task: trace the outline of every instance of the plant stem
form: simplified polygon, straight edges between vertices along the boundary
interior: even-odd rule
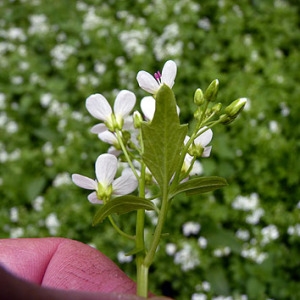
[[[162,192],[162,203],[159,216],[158,215],[158,220],[153,239],[150,247],[148,253],[147,253],[144,261],[144,265],[149,268],[152,263],[153,262],[156,251],[159,244],[163,228],[164,223],[166,218],[168,207],[168,188],[166,187],[165,186]]]
[[[144,238],[144,224],[145,214],[144,210],[138,210],[137,213],[136,237],[136,250],[140,250],[136,255],[137,278],[137,295],[143,297],[147,297],[148,291],[148,270],[149,268],[144,265],[144,255],[145,251]]]
[[[135,237],[128,234],[121,230],[117,225],[113,219],[111,215],[109,216],[108,217],[114,229],[121,235],[129,239],[134,240],[135,240]]]
[[[148,293],[148,269],[144,264],[145,247],[144,236],[145,210],[139,210],[137,211],[136,234],[136,241],[135,246],[138,251],[136,255],[137,279],[137,295],[143,297],[147,297]],[[141,174],[139,181],[139,196],[145,198],[145,167],[142,163]]]

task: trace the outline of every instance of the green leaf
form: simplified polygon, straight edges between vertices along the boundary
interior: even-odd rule
[[[109,201],[100,208],[94,217],[93,222],[93,226],[101,222],[108,216],[114,213],[120,214],[124,214],[132,211],[140,209],[151,210],[155,210],[155,208],[154,204],[150,201],[143,198],[137,197],[133,195],[124,195],[126,196],[121,196],[116,198]]]
[[[159,90],[156,96],[156,107],[154,117],[150,124],[143,122],[141,127],[144,146],[144,152],[143,159],[145,163],[161,188],[168,185],[179,163],[181,150],[184,144],[184,139],[187,133],[187,125],[180,125],[179,117],[177,111],[175,98],[172,90],[164,84]]]
[[[216,189],[221,188],[227,185],[228,185],[226,180],[224,178],[216,176],[207,176],[209,177],[204,177],[194,178],[187,181],[178,185],[176,189],[171,193],[171,197],[173,197],[178,194],[184,192],[185,192],[189,195],[199,194],[215,190]]]

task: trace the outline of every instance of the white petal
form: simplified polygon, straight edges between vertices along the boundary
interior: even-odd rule
[[[167,85],[171,88],[173,87],[177,71],[177,67],[175,62],[171,60],[170,60],[166,62],[163,68],[161,78],[161,82],[166,84]]]
[[[111,132],[107,130],[99,134],[98,135],[99,139],[100,139],[104,142],[112,145],[117,144],[118,144],[118,141],[114,133]]]
[[[155,101],[155,100],[152,96],[148,96],[143,98],[142,99],[140,104],[141,108],[141,109],[143,113],[147,120],[152,120],[154,115],[156,106]]]
[[[94,192],[88,195],[88,200],[93,204],[102,204],[103,202],[103,201],[98,199],[97,196],[96,192]]]
[[[184,143],[185,144],[187,144],[190,139],[190,137],[189,136],[185,136]]]
[[[113,189],[113,193],[116,195],[124,195],[128,194],[132,192],[137,188],[138,184],[138,182],[132,171],[129,169],[125,170],[124,170],[121,176],[115,180],[114,181],[112,185]]]
[[[211,152],[212,146],[207,146],[209,147],[205,147],[203,152],[201,156],[204,157],[209,157]]]
[[[92,133],[98,134],[101,133],[108,130],[107,129],[107,128],[105,124],[101,123],[99,124],[97,124],[93,126],[90,130]]]
[[[192,169],[189,175],[191,176],[196,175],[201,175],[203,172],[203,168],[200,162],[196,160],[193,165]]]
[[[209,144],[212,139],[213,135],[213,133],[211,129],[209,129],[203,133],[198,137],[194,140],[195,144],[197,145],[197,144],[202,146],[203,147],[204,147]]]
[[[105,97],[100,94],[93,94],[86,99],[86,107],[90,114],[94,117],[100,120],[105,121],[109,119],[112,113],[112,110],[109,103],[108,102]]]
[[[123,152],[121,150],[117,150],[114,146],[111,146],[107,151],[108,153],[113,155],[117,157]]]
[[[139,71],[137,75],[137,80],[140,87],[146,91],[150,93],[155,94],[159,88],[159,84],[151,74],[145,71]]]
[[[88,177],[77,174],[73,174],[72,177],[72,181],[78,186],[82,188],[92,190],[96,190],[97,188],[97,183],[92,179]]]
[[[115,176],[117,169],[117,159],[114,155],[110,154],[102,154],[97,158],[95,166],[96,171],[96,175],[98,182],[106,186],[110,185],[112,182]]]
[[[123,117],[123,118],[127,116],[130,113],[134,106],[136,101],[136,96],[131,92],[126,90],[122,90],[117,96],[115,100],[114,107],[114,113]]]

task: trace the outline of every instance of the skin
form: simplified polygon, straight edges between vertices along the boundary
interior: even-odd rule
[[[81,299],[90,300],[96,299],[101,300],[128,299],[137,300],[142,298],[134,296],[136,290],[135,283],[124,273],[112,261],[99,251],[85,244],[72,240],[61,238],[23,238],[19,239],[0,239],[0,299],[37,299],[41,300],[45,299],[72,299],[77,300]],[[157,299],[167,299],[162,297],[153,297],[152,300]]]

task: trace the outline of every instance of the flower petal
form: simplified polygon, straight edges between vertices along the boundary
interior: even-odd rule
[[[113,194],[118,195],[124,195],[128,194],[132,192],[137,188],[138,184],[138,182],[136,178],[131,169],[126,169],[121,173],[123,174],[112,183],[113,190]]]
[[[102,204],[103,202],[103,201],[98,199],[97,196],[96,192],[94,192],[88,195],[88,200],[93,204]]]
[[[196,160],[193,165],[192,170],[191,170],[189,175],[191,176],[196,175],[201,175],[203,172],[203,168],[200,162]]]
[[[90,114],[94,117],[100,120],[104,121],[109,120],[112,113],[112,110],[109,103],[108,102],[105,97],[100,94],[93,94],[87,98],[86,101],[86,107]]]
[[[112,183],[116,173],[117,169],[117,159],[114,155],[110,154],[101,154],[97,159],[95,165],[96,175],[98,182],[106,186],[110,185]]]
[[[202,145],[200,146],[204,147],[209,144],[212,139],[213,135],[213,133],[211,129],[209,129],[207,130],[195,139],[194,141],[196,145]]]
[[[201,156],[204,157],[209,157],[211,152],[212,146],[207,146],[209,147],[205,147],[203,152]]]
[[[127,90],[124,90],[120,91],[115,100],[114,107],[114,113],[123,117],[123,118],[127,116],[130,113],[134,106],[136,101],[136,97],[135,94]]]
[[[139,71],[136,78],[140,87],[144,90],[152,94],[155,94],[159,88],[159,84],[151,74],[145,71]]]
[[[72,179],[73,183],[82,188],[92,190],[96,190],[97,188],[97,183],[92,179],[88,177],[77,174],[73,174],[72,177]]]
[[[166,84],[167,85],[171,88],[173,87],[177,71],[177,67],[175,62],[171,60],[170,60],[166,62],[163,68],[161,78],[161,82]]]
[[[93,126],[90,130],[92,133],[99,134],[105,131],[107,131],[107,128],[105,124],[101,123],[99,124],[97,124]]]
[[[103,132],[98,134],[99,140],[100,138],[103,142],[113,145],[118,144],[118,142],[117,138],[115,134],[107,130]]]
[[[140,104],[141,108],[141,109],[144,115],[147,120],[152,120],[154,116],[156,106],[155,101],[155,100],[152,96],[148,96],[143,98],[142,99]]]

